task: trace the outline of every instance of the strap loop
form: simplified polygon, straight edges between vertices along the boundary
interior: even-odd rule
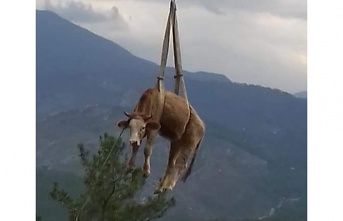
[[[179,78],[183,76],[183,74],[178,74],[180,75],[176,75],[175,74],[174,79]]]

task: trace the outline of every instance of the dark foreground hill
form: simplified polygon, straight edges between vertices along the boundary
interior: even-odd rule
[[[184,72],[190,101],[205,121],[207,128],[206,136],[196,161],[193,174],[185,185],[179,184],[171,194],[175,195],[178,205],[167,214],[166,220],[204,220],[212,218],[236,219],[245,218],[257,218],[269,215],[279,204],[283,198],[293,207],[306,204],[307,148],[307,100],[296,98],[288,93],[258,86],[234,83],[222,75],[201,72],[197,73]],[[152,62],[136,57],[118,45],[73,24],[48,11],[37,11],[37,172],[37,187],[41,186],[37,191],[37,211],[45,210],[47,188],[46,176],[53,176],[57,180],[64,179],[67,184],[72,173],[77,177],[81,176],[77,160],[77,143],[82,142],[92,151],[96,150],[98,136],[106,131],[112,134],[119,132],[113,125],[116,121],[123,117],[122,110],[129,111],[143,90],[154,85],[158,66]],[[152,163],[152,175],[143,194],[150,195],[158,179],[162,174],[167,160],[168,146],[166,141],[159,138],[153,150]],[[171,87],[173,71],[169,68],[167,72],[166,86]],[[306,206],[299,206],[301,216],[291,220],[302,220],[306,211]],[[52,214],[46,214],[48,220],[59,220]]]

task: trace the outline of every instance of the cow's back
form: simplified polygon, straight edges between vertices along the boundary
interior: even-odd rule
[[[163,102],[160,96],[160,92],[155,88],[149,88],[142,94],[139,100],[134,109],[134,112],[150,115],[151,113],[152,117],[150,120],[160,121],[160,119],[163,109]]]
[[[190,110],[185,99],[179,96],[172,92],[165,91],[165,102],[160,122],[161,126],[160,135],[170,140],[176,140],[180,139],[182,135],[185,131],[185,129],[190,117]]]

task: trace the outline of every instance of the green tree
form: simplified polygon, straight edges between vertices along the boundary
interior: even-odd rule
[[[54,183],[53,189],[50,194],[51,198],[60,203],[68,212],[69,220],[78,221],[98,220],[101,221],[143,221],[156,219],[164,215],[166,211],[175,204],[174,198],[168,197],[164,194],[148,197],[144,202],[140,202],[135,198],[137,194],[144,186],[145,180],[140,168],[136,168],[128,170],[125,163],[126,160],[123,153],[124,144],[121,140],[105,134],[100,137],[100,147],[97,153],[91,157],[89,153],[82,144],[78,145],[80,159],[85,170],[84,185],[85,183],[85,191],[78,198],[72,198],[65,190],[60,188],[58,183]]]

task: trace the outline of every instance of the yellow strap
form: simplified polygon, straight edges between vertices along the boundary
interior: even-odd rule
[[[163,82],[165,71],[167,60],[169,48],[170,30],[172,25],[173,43],[174,54],[175,74],[175,83],[174,92],[179,95],[181,87],[181,92],[188,105],[188,98],[185,84],[182,73],[181,51],[180,46],[179,34],[177,18],[176,13],[176,5],[175,0],[171,0],[170,5],[170,10],[166,27],[163,43],[162,50],[161,63],[159,73],[157,77],[158,80],[156,85],[164,99],[164,91]]]
[[[161,60],[160,69],[157,77],[158,81],[157,82],[157,86],[160,92],[162,88],[163,90],[163,82],[165,71],[167,60],[169,48],[169,44],[170,34],[171,23],[174,19],[175,11],[175,3],[172,1],[170,5],[170,10],[167,22],[164,38],[163,42]]]

